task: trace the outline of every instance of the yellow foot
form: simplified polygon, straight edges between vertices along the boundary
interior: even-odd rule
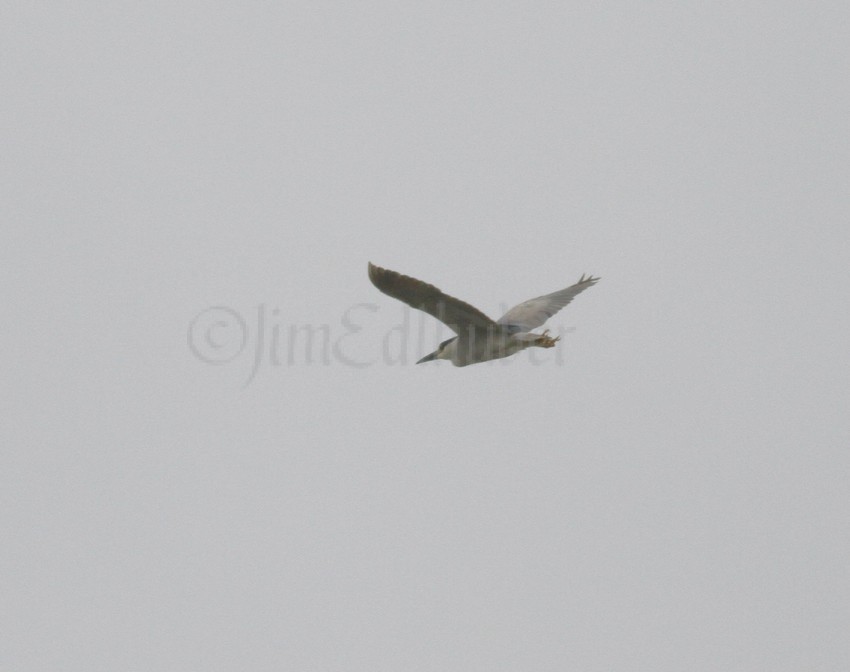
[[[560,336],[554,338],[548,337],[549,331],[547,328],[539,338],[536,343],[536,345],[546,348],[550,348],[555,346],[556,342],[560,340]]]

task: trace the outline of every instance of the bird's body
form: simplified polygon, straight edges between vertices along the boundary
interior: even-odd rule
[[[547,319],[564,307],[579,293],[597,282],[598,278],[582,276],[578,283],[565,289],[524,302],[511,309],[496,322],[472,306],[445,294],[435,287],[416,279],[374,265],[369,263],[369,278],[380,291],[438,319],[451,328],[458,335],[441,343],[436,351],[421,359],[418,363],[445,358],[457,366],[464,366],[509,356],[529,347],[552,348],[559,339],[548,337],[548,330],[536,335],[531,330],[543,325]]]
[[[464,366],[476,363],[507,357],[531,346],[552,347],[558,339],[549,337],[546,333],[538,335],[534,334],[512,333],[507,328],[497,325],[491,330],[474,330],[449,339],[432,355],[427,356],[419,362],[435,359],[448,359],[456,366]]]

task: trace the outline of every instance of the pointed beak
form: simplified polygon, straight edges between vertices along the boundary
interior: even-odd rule
[[[437,359],[437,355],[439,351],[435,351],[424,357],[415,363],[419,364]]]

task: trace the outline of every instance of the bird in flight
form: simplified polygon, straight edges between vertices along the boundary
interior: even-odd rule
[[[547,329],[541,334],[532,333],[533,329],[540,327],[551,317],[571,302],[576,295],[598,282],[599,278],[583,275],[577,283],[567,288],[520,303],[495,321],[471,305],[444,293],[434,286],[408,276],[377,266],[369,262],[368,272],[371,282],[382,292],[432,316],[444,323],[458,335],[440,343],[437,350],[419,360],[416,364],[439,359],[448,359],[456,366],[464,366],[509,356],[530,347],[552,348],[560,337],[551,338]]]

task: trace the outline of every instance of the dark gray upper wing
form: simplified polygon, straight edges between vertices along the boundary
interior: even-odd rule
[[[470,328],[491,329],[496,323],[480,311],[467,303],[447,295],[434,286],[408,276],[369,263],[368,270],[370,280],[380,291],[407,304],[416,309],[424,311],[442,322],[458,334],[467,333]]]

